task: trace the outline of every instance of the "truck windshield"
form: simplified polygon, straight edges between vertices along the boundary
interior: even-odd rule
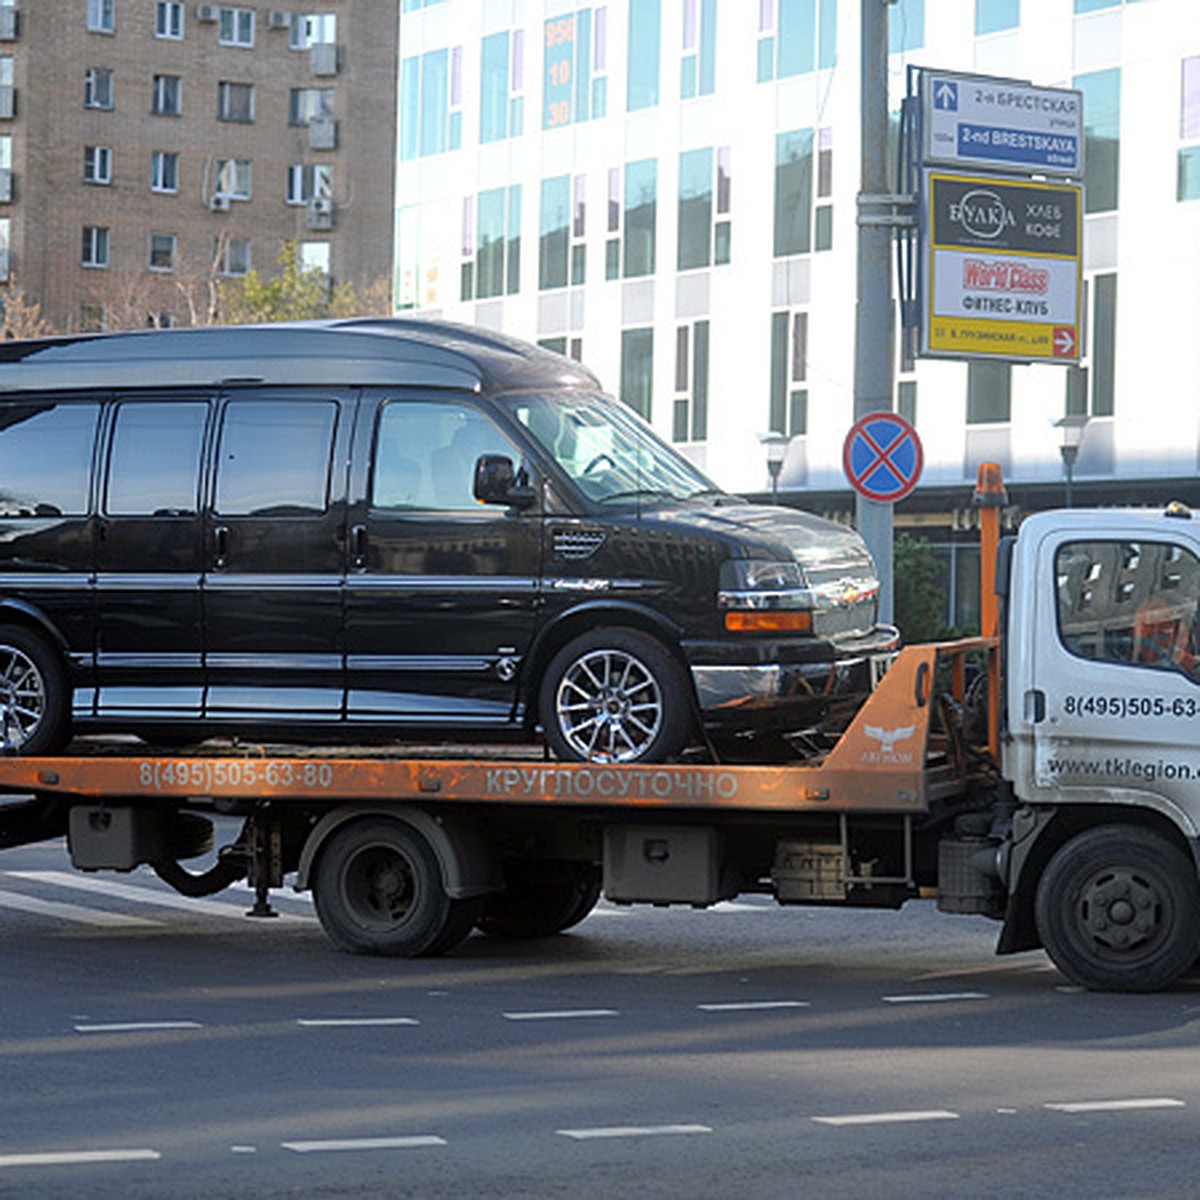
[[[520,396],[507,399],[508,409],[588,498],[605,504],[634,503],[648,499],[684,500],[701,494],[720,494],[720,490],[684,457],[660,439],[650,426],[624,404],[603,395],[571,393],[551,396]]]

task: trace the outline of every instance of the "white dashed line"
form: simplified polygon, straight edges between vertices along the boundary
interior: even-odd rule
[[[701,1134],[714,1132],[711,1127],[699,1124],[678,1124],[676,1125],[644,1126],[624,1126],[575,1129],[562,1129],[555,1131],[558,1135],[576,1140],[589,1140]]]
[[[832,1126],[859,1126],[959,1119],[959,1114],[948,1110],[919,1110],[816,1117],[811,1119],[816,1123]]]
[[[711,1012],[762,1011],[811,1007],[810,1002],[787,1000],[777,1001],[756,1001],[721,1003],[701,1003],[696,1006],[700,1011]]]
[[[903,994],[882,997],[883,1002],[891,1004],[922,1003],[941,1003],[972,1000],[982,1000],[990,998],[984,992],[967,992],[951,993],[925,993]]]
[[[517,1021],[558,1020],[587,1018],[610,1017],[619,1016],[618,1010],[606,1009],[582,1009],[580,1010],[559,1010],[524,1012],[504,1012],[503,1015],[506,1020]]]
[[[0,1169],[20,1167],[74,1165],[88,1165],[104,1163],[150,1161],[162,1159],[160,1152],[149,1149],[112,1149],[13,1154],[0,1155]]]
[[[396,1026],[416,1026],[420,1023],[417,1019],[406,1017],[379,1017],[377,1018],[301,1018],[296,1021],[299,1026],[313,1028],[381,1027]]]
[[[287,1142],[281,1143],[282,1148],[299,1154],[317,1153],[407,1149],[447,1145],[445,1138],[432,1135],[417,1135],[419,1136],[302,1141]]]
[[[1050,1110],[1071,1114],[1101,1112],[1127,1111],[1186,1107],[1185,1101],[1169,1098],[1133,1098],[1135,1099],[1055,1103],[1048,1103],[1043,1106]]]
[[[73,1027],[77,1033],[117,1033],[199,1029],[203,1027],[200,1023],[188,1020],[172,1021],[111,1023],[97,1024],[77,1024]]]

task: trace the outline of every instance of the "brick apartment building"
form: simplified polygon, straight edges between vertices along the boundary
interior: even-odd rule
[[[156,0],[0,0],[0,301],[7,285],[41,304],[44,317],[59,330],[206,321],[215,279],[243,274],[252,267],[270,276],[284,241],[297,240],[303,262],[361,291],[390,278],[392,268],[393,190],[399,0],[316,0],[321,4],[218,4]]]

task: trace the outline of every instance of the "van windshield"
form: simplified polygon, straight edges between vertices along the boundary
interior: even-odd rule
[[[659,438],[649,425],[623,403],[599,394],[568,393],[551,396],[514,396],[503,400],[512,414],[589,499],[607,504],[658,498],[684,500],[698,495],[719,493],[719,489],[689,461]]]

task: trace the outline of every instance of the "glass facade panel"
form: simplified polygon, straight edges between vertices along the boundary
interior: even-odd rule
[[[1096,276],[1093,282],[1093,321],[1091,355],[1092,399],[1092,416],[1112,416],[1115,410],[1115,362],[1117,303],[1117,275],[1112,273]]]
[[[1112,211],[1118,207],[1119,197],[1120,68],[1110,69],[1077,76],[1073,83],[1083,94],[1085,122],[1085,213]]]
[[[624,242],[623,273],[624,277],[637,277],[654,274],[656,257],[657,165],[656,160],[651,159],[629,164],[625,172]]]
[[[975,35],[985,35],[1017,27],[1020,20],[1020,0],[975,0]]]
[[[680,187],[678,221],[679,234],[677,261],[678,270],[686,270],[709,266],[711,258],[713,202],[713,149],[701,149],[680,154]]]
[[[925,0],[897,0],[889,10],[888,27],[889,53],[906,53],[920,48],[924,45],[925,11]]]
[[[811,72],[814,68],[816,52],[816,9],[815,0],[778,0],[778,28],[776,43],[778,48],[777,73],[780,78]]]
[[[620,398],[642,417],[649,419],[651,415],[653,375],[653,328],[648,328],[624,329],[621,336]]]
[[[482,48],[480,120],[480,142],[486,143],[506,138],[508,134],[509,70],[509,33],[502,32],[483,39]]]
[[[1009,364],[998,362],[969,362],[968,367],[967,424],[1005,423],[1011,421],[1011,368]]]
[[[661,0],[637,0],[629,5],[627,71],[627,110],[633,111],[656,106],[659,101],[659,84],[661,37]]]
[[[567,286],[570,243],[570,176],[564,175],[542,181],[541,198],[539,260],[539,288],[546,289]]]
[[[774,215],[774,256],[780,257],[809,252],[811,244],[814,133],[811,128],[777,134],[776,152]]]

